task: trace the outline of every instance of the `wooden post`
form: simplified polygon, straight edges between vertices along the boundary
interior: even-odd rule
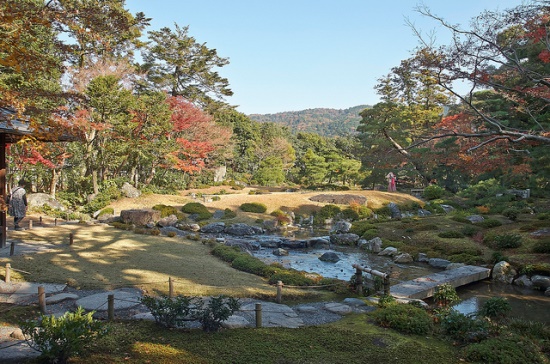
[[[55,218],[54,221],[54,226],[57,226],[57,218]]]
[[[10,283],[11,279],[11,265],[10,263],[6,263],[5,274],[5,283]]]
[[[108,297],[108,319],[109,321],[113,321],[114,319],[114,294],[109,294]]]
[[[40,216],[39,221],[39,225],[42,226],[43,222],[42,216]]]
[[[362,295],[363,293],[363,287],[362,270],[358,268],[356,268],[355,281],[355,285],[356,291],[358,295]]]
[[[256,324],[256,328],[261,328],[262,326],[262,304],[260,303],[256,303],[255,306],[255,314]]]
[[[33,229],[33,220],[29,220],[29,222],[28,229],[31,230]]]
[[[70,233],[69,238],[69,245],[73,245],[74,239],[73,233]]]
[[[169,298],[173,298],[174,294],[174,292],[173,281],[171,277],[169,277]]]
[[[277,284],[277,294],[276,301],[277,303],[281,303],[282,301],[282,291],[283,283],[282,281],[278,281]]]
[[[39,286],[38,289],[38,300],[39,308],[41,313],[44,314],[46,313],[46,305],[45,294],[45,290],[43,286]]]
[[[390,277],[387,273],[383,279],[384,293],[385,296],[389,296],[390,294]]]
[[[11,242],[10,247],[10,256],[13,256],[15,251],[15,242]]]

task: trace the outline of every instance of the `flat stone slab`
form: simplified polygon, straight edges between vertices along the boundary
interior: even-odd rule
[[[489,278],[491,269],[482,267],[469,265],[453,269],[447,270],[401,283],[390,287],[390,291],[391,295],[397,298],[406,298],[423,299],[432,297],[437,286],[447,283],[452,285],[454,288],[464,285]]]
[[[47,296],[50,293],[60,293],[66,288],[66,284],[38,283],[23,282],[11,283],[0,282],[0,302],[5,303],[21,304],[26,305],[24,304],[38,303],[38,286],[43,286]]]
[[[112,294],[114,297],[114,309],[119,310],[132,308],[138,306],[141,302],[141,295],[138,291],[118,290],[99,293],[81,298],[76,301],[76,305],[79,306],[88,311],[106,311],[108,308],[108,296]]]
[[[324,308],[328,311],[337,314],[341,315],[345,315],[349,314],[353,312],[352,308],[348,305],[343,304],[339,303],[327,303]]]
[[[262,302],[262,327],[279,327],[298,328],[304,326],[304,324],[302,320],[295,311],[286,305],[269,302]],[[255,303],[250,303],[242,306],[241,311],[247,312],[248,316],[253,317],[254,319],[247,320],[250,322],[254,322],[255,325]]]
[[[46,298],[46,304],[53,304],[61,302],[67,300],[71,299],[75,300],[79,298],[79,296],[75,294],[69,293],[62,293],[47,297]]]

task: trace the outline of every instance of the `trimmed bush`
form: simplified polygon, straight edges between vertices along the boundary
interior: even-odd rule
[[[505,209],[502,211],[502,215],[508,218],[513,221],[517,220],[517,218],[521,211],[517,208],[512,207],[510,208]]]
[[[500,250],[505,249],[511,249],[520,247],[522,244],[522,236],[515,234],[487,234],[483,240],[484,244],[494,249]]]
[[[372,315],[376,322],[383,327],[388,327],[407,334],[426,335],[431,331],[433,323],[432,317],[423,309],[407,304],[392,304],[374,311]]]
[[[453,309],[452,309],[445,315],[444,315],[441,321],[441,327],[444,333],[460,343],[475,342],[484,339],[489,335],[489,326],[487,321],[476,319],[470,316],[465,315]]]
[[[478,313],[483,316],[493,319],[497,319],[505,317],[507,313],[512,309],[509,303],[506,298],[500,297],[491,297],[485,302],[481,308]]]
[[[244,203],[240,206],[240,210],[245,211],[243,212],[260,213],[265,213],[267,209],[266,205],[261,203],[257,203],[253,202],[254,203]]]
[[[534,253],[545,254],[550,254],[550,239],[545,239],[536,242],[533,247],[532,250]]]
[[[213,214],[209,212],[207,208],[203,204],[196,202],[191,202],[186,204],[181,208],[182,212],[193,215],[197,215],[196,216],[195,220],[197,221],[210,219],[213,215]]]
[[[507,335],[488,339],[481,342],[468,345],[463,351],[465,359],[470,362],[478,362],[488,364],[499,364],[508,363],[512,364],[519,363],[541,364],[546,362],[536,345],[531,341],[523,337],[516,335]]]
[[[351,228],[350,229],[350,233],[353,233],[362,236],[366,231],[371,230],[376,230],[376,225],[366,221],[358,221],[353,223]]]
[[[238,215],[235,212],[228,208],[227,208],[225,209],[224,210],[224,214],[223,219],[231,219],[236,217]]]
[[[499,220],[493,219],[487,219],[476,224],[476,225],[481,226],[485,228],[489,228],[498,227],[502,225],[502,224]]]
[[[315,214],[314,219],[314,223],[317,225],[323,225],[326,219],[334,218],[335,217],[341,213],[341,208],[336,205],[332,204],[327,204],[321,208],[317,214]]]
[[[430,185],[425,188],[423,193],[423,197],[428,200],[432,200],[441,198],[443,196],[444,190],[442,187],[435,185]]]
[[[181,212],[177,210],[177,208],[172,206],[168,206],[163,204],[158,204],[152,207],[152,209],[162,212],[161,213],[161,218],[163,218],[171,215],[180,216],[181,216]]]
[[[464,236],[461,232],[455,231],[445,231],[447,232],[442,232],[438,234],[439,237],[444,238],[464,238]]]

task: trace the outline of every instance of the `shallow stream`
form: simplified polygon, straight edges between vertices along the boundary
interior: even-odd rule
[[[279,263],[286,267],[311,273],[316,273],[328,278],[335,278],[348,281],[356,272],[352,265],[357,264],[387,273],[391,271],[391,285],[441,271],[423,263],[401,264],[394,263],[391,258],[370,254],[355,248],[337,248],[335,249],[289,250],[289,256],[275,256],[272,249],[262,249],[253,254],[266,263]],[[497,296],[506,298],[510,304],[512,311],[509,317],[519,317],[530,320],[550,323],[550,297],[546,297],[542,292],[511,285],[494,283],[488,280],[475,283],[458,288],[457,292],[462,301],[454,307],[459,311],[465,314],[475,313],[488,298]],[[318,257],[327,252],[336,252],[341,260],[334,263],[320,261]]]

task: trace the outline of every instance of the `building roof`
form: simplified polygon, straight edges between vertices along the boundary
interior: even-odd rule
[[[35,130],[31,129],[29,122],[16,118],[16,111],[6,108],[0,107],[0,134],[3,134],[6,143],[15,143],[23,138],[27,136],[31,136],[38,139],[38,140],[51,142],[72,141],[78,140],[78,137],[64,133],[60,135],[56,135],[53,133],[36,133]]]

